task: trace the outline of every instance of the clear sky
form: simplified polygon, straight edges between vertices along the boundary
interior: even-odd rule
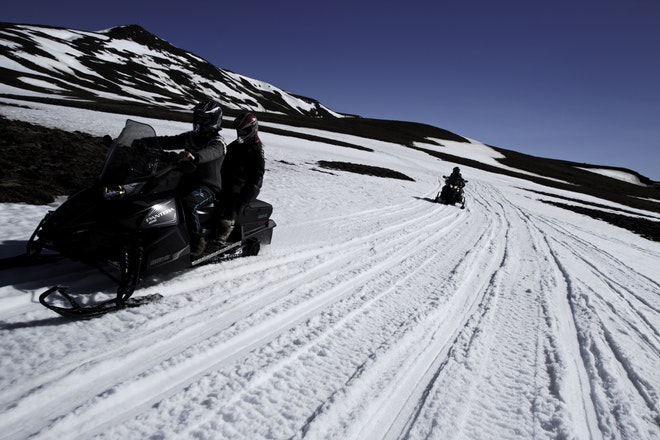
[[[629,168],[660,181],[660,0],[560,0],[549,2],[526,0],[464,0],[452,2],[440,0],[337,0],[321,2],[306,0],[205,1],[165,1],[115,0],[111,2],[22,0],[2,3],[0,21],[56,26],[92,31],[135,23],[178,47],[199,55],[218,67],[270,83],[289,92],[315,98],[333,110],[367,117],[428,123],[495,146],[544,157]]]

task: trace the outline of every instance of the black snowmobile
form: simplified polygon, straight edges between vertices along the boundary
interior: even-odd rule
[[[39,259],[42,249],[50,250],[70,259],[83,262],[98,268],[117,284],[116,297],[96,304],[81,304],[61,286],[55,286],[40,295],[39,300],[44,306],[64,316],[78,318],[89,318],[115,310],[139,305],[153,298],[130,298],[141,279],[149,273],[167,273],[208,263],[244,256],[257,255],[262,244],[270,244],[275,223],[271,218],[272,205],[260,200],[254,200],[236,220],[236,225],[227,245],[211,243],[204,254],[196,258],[190,256],[189,235],[177,185],[184,172],[177,167],[176,153],[163,151],[159,148],[137,148],[132,146],[133,140],[157,135],[152,127],[129,119],[119,137],[113,140],[106,137],[109,149],[104,166],[95,184],[74,194],[55,210],[48,213],[39,224],[28,243],[28,258],[33,261]],[[211,204],[198,211],[206,235],[213,233],[214,216],[218,209]]]
[[[465,199],[463,190],[462,186],[452,182],[449,182],[449,178],[447,176],[443,176],[445,183],[441,190],[437,195],[435,199],[436,202],[454,205],[457,203],[461,203],[461,209],[465,209]],[[469,181],[465,180],[462,182],[466,183]]]

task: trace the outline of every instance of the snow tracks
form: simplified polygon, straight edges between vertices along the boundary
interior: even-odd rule
[[[0,431],[12,438],[96,437],[101,438],[307,438],[311,439],[534,438],[652,438],[657,435],[658,283],[607,252],[593,244],[593,234],[520,208],[492,186],[471,179],[472,190],[466,211],[417,198],[390,206],[278,225],[277,245],[263,249],[262,255],[196,269],[140,290],[135,294],[164,293],[162,302],[84,322],[56,325],[55,320],[44,323],[53,330],[39,333],[33,328],[12,328],[12,349],[25,351],[22,380],[2,380]],[[37,336],[41,338],[33,355],[28,353]],[[69,347],[74,335],[78,347]]]

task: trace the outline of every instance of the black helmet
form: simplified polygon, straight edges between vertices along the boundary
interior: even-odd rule
[[[223,113],[220,103],[214,100],[205,100],[198,103],[193,109],[193,133],[207,133],[216,132],[220,130],[221,121]]]
[[[241,143],[248,139],[252,138],[257,136],[258,128],[258,124],[257,117],[253,113],[245,112],[237,116],[233,123],[233,128],[237,130],[238,142]]]
[[[460,173],[460,171],[459,167],[454,167],[453,170],[454,173]]]

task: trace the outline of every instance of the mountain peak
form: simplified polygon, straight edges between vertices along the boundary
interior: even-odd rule
[[[131,24],[127,25],[124,25],[113,27],[102,33],[112,38],[121,39],[130,39],[139,43],[148,43],[155,40],[162,41],[162,40],[138,24]]]
[[[168,109],[189,109],[192,103],[207,97],[218,99],[229,110],[239,110],[319,117],[338,117],[343,115],[330,110],[315,100],[296,96],[269,84],[219,68],[191,52],[178,48],[136,24],[123,25],[97,32],[92,32],[36,25],[24,25],[1,23],[0,53],[6,61],[0,64],[0,81],[15,89],[44,95],[52,99],[79,101],[101,101],[118,105],[143,105]],[[132,44],[118,44],[118,40],[127,41]]]

